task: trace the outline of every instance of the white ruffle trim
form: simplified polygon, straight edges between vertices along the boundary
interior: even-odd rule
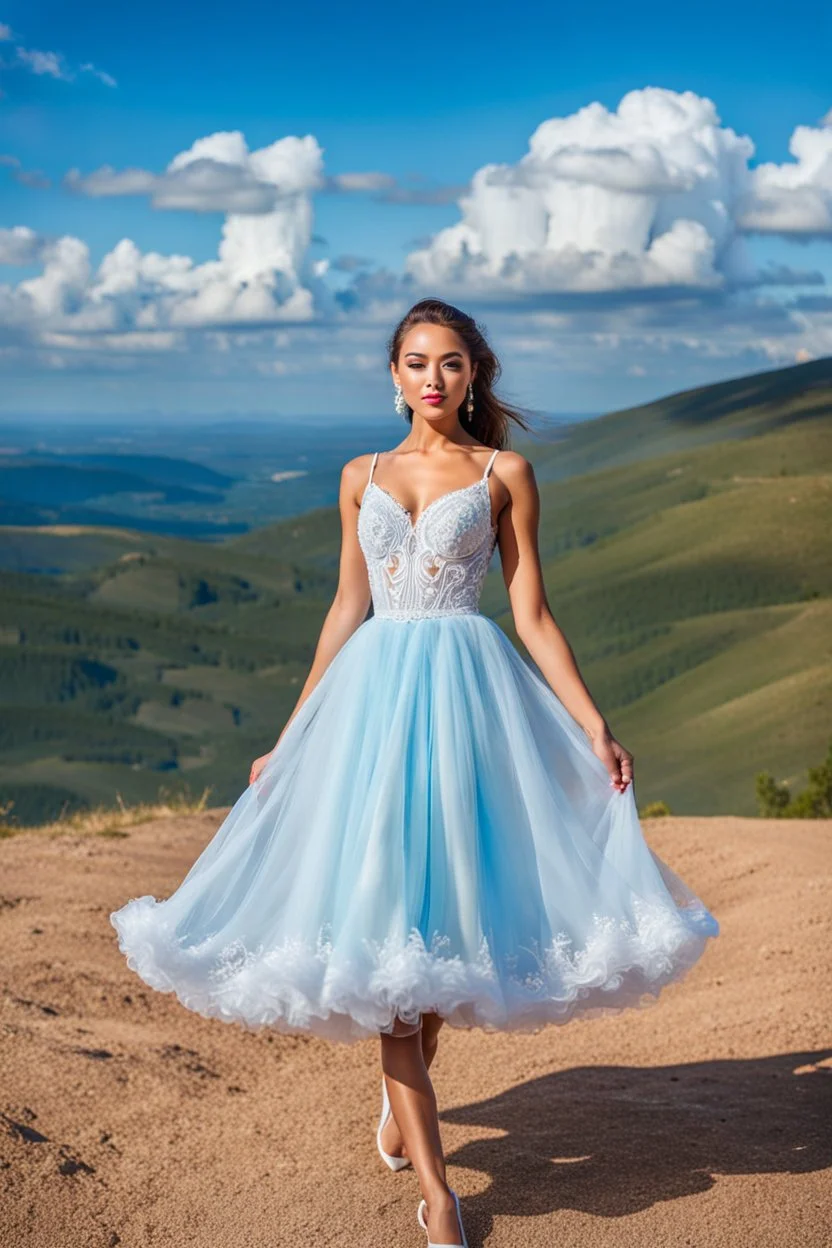
[[[288,1034],[311,1034],[348,1044],[393,1028],[396,1018],[415,1023],[421,1011],[437,1011],[452,1027],[534,1032],[551,1023],[564,1024],[576,1015],[594,1016],[652,1005],[663,987],[682,978],[701,956],[707,940],[720,932],[718,922],[701,903],[682,907],[634,899],[635,923],[594,914],[591,934],[583,948],[574,951],[570,938],[563,932],[540,954],[530,950],[538,969],[533,975],[514,976],[510,966],[496,967],[484,936],[474,962],[447,955],[448,938],[437,935],[428,946],[414,927],[406,941],[365,942],[361,957],[344,959],[322,931],[314,945],[298,938],[275,947],[247,949],[239,939],[217,950],[215,938],[187,947],[177,939],[163,913],[164,903],[149,895],[133,899],[109,916],[128,966],[156,991],[173,992],[185,1007],[206,1017],[235,1022],[253,1032],[267,1027]]]

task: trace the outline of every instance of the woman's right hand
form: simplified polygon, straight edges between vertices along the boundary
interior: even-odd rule
[[[249,780],[249,786],[257,780],[263,769],[271,758],[271,752],[266,754],[255,759],[251,766]]]

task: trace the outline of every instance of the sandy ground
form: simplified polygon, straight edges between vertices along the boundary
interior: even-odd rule
[[[710,1247],[787,1248],[832,1244],[832,1036],[830,1032],[830,891],[832,823],[713,817],[654,820],[645,825],[650,843],[707,902],[723,929],[685,981],[672,985],[647,1009],[550,1026],[534,1036],[443,1029],[433,1069],[451,1183],[459,1192],[471,1248]],[[200,1248],[422,1247],[426,1238],[416,1223],[417,1181],[412,1171],[388,1172],[374,1148],[380,1081],[377,1039],[349,1046],[244,1029],[188,1012],[172,996],[151,991],[127,968],[107,916],[131,895],[170,893],[219,824],[224,811],[136,826],[125,839],[22,835],[0,843],[0,925],[3,985],[0,1096],[0,1244],[96,1248],[196,1245]]]

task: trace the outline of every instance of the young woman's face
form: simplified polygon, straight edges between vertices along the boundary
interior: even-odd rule
[[[395,364],[391,365],[393,380],[401,385],[405,400],[413,411],[426,420],[435,422],[459,410],[466,401],[468,384],[476,374],[476,365],[472,366],[464,342],[452,329],[423,322],[414,326],[408,331],[402,342],[397,368]],[[440,402],[430,402],[426,396],[438,395]]]

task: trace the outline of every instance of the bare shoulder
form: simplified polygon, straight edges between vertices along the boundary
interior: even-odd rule
[[[501,451],[495,459],[493,471],[499,478],[513,498],[517,497],[522,491],[534,489],[535,484],[534,470],[531,462],[518,452],[506,449]]]
[[[342,489],[357,499],[367,481],[374,453],[368,452],[357,456],[345,462],[341,471],[341,481]]]

